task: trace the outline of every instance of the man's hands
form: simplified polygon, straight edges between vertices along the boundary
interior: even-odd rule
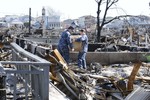
[[[75,42],[76,39],[72,38],[71,41],[74,42]]]
[[[71,51],[74,51],[74,48],[72,48]]]

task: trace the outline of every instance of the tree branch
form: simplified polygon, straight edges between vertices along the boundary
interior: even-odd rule
[[[137,17],[139,16],[127,15],[120,15],[122,16],[117,16],[113,18],[108,21],[106,21],[105,20],[104,25],[109,23],[113,21],[114,20],[119,19],[125,17]]]

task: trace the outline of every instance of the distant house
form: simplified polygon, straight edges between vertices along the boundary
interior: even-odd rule
[[[61,27],[60,16],[46,16],[44,17],[45,25],[46,29],[60,29]],[[42,28],[43,24],[43,20],[41,15],[40,17],[38,17],[37,16],[36,21],[37,22],[33,23],[37,25],[38,23],[38,28],[40,24]]]
[[[89,28],[96,24],[96,18],[94,16],[88,15],[86,16],[79,17],[78,21],[79,27],[84,28]]]
[[[38,21],[32,21],[32,27],[36,29],[40,29],[41,27],[41,23]]]
[[[64,20],[61,24],[61,25],[63,29],[68,28],[71,24],[71,23],[75,21],[71,19],[66,19],[68,20]]]
[[[47,29],[60,29],[61,28],[60,21],[60,16],[55,16],[57,15],[53,16],[46,17],[46,23],[47,21],[46,25]]]
[[[29,15],[22,15],[24,16],[20,16],[19,19],[20,21],[25,22],[29,22]],[[34,20],[33,16],[32,18],[31,16],[31,21]]]
[[[11,21],[10,26],[13,26],[17,28],[22,28],[24,24],[23,23],[23,22],[17,19],[15,19]]]
[[[6,15],[4,19],[7,23],[12,22],[12,20],[17,19],[20,17],[16,15]]]
[[[5,27],[7,27],[7,23],[5,22],[0,22],[0,28]]]

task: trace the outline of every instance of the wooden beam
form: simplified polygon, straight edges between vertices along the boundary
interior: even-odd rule
[[[140,61],[137,63],[135,63],[132,71],[128,81],[128,88],[127,86],[128,91],[133,90],[133,83],[137,74],[139,69],[142,64],[142,62]]]

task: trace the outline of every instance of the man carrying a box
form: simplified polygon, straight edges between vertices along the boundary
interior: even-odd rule
[[[80,32],[81,37],[76,39],[75,42],[81,42],[82,44],[81,50],[79,51],[78,58],[78,65],[82,70],[82,68],[86,69],[87,68],[86,65],[86,54],[88,50],[88,38],[86,34],[84,29],[81,29]]]
[[[73,52],[74,50],[73,46],[70,36],[74,29],[71,25],[68,29],[61,33],[61,35],[58,45],[58,50],[64,59],[67,63],[68,64],[70,63],[69,59],[70,61],[69,52],[70,48]]]

